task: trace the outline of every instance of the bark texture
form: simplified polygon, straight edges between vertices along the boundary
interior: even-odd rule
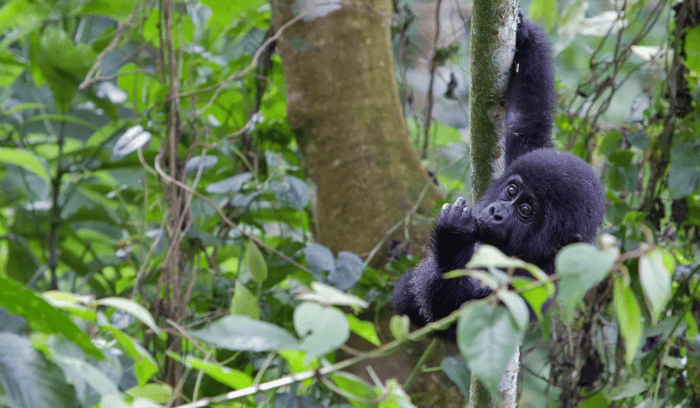
[[[346,250],[360,254],[368,253],[382,238],[418,204],[417,211],[433,219],[435,202],[441,195],[430,180],[410,142],[401,109],[390,38],[391,1],[387,0],[365,0],[348,2],[272,0],[276,28],[296,17],[303,16],[285,31],[278,42],[287,87],[288,121],[295,134],[308,176],[316,186],[315,218],[318,223],[315,233],[320,242],[335,251]],[[408,230],[400,227],[394,237],[404,242],[405,231],[409,231],[411,242],[428,243],[432,221],[419,223],[413,221]],[[373,261],[374,265],[383,263],[385,251],[380,251]],[[420,244],[413,248],[414,253],[420,253]]]
[[[472,184],[476,201],[488,187],[492,179],[504,171],[504,148],[505,144],[503,132],[504,110],[504,96],[507,84],[509,70],[514,56],[517,25],[517,0],[483,0],[474,2],[471,27],[470,48],[471,83],[470,88],[470,124],[472,167]]]
[[[470,42],[471,85],[470,90],[470,119],[472,178],[473,193],[476,201],[485,192],[493,179],[501,174],[505,168],[504,153],[505,139],[503,126],[505,113],[503,99],[507,85],[508,75],[515,51],[515,38],[517,27],[518,0],[481,0],[474,2]],[[499,397],[492,396],[472,374],[469,408],[510,408],[516,406],[517,378],[519,367],[519,351],[513,358],[499,385]]]

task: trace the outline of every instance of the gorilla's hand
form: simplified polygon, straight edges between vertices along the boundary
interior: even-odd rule
[[[466,200],[460,196],[452,205],[446,204],[442,207],[439,218],[435,228],[434,241],[432,246],[440,271],[444,273],[454,269],[463,268],[466,263],[472,255],[474,244],[477,238],[477,223],[475,218],[472,213],[472,209],[466,206]]]

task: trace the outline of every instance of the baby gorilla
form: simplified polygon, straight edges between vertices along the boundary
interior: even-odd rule
[[[416,268],[401,278],[394,291],[394,307],[397,313],[409,316],[412,321],[421,326],[446,316],[469,300],[483,298],[491,291],[472,277],[442,279],[444,273],[465,267],[480,244],[493,245],[506,254],[534,264],[549,274],[554,274],[554,256],[565,245],[576,242],[592,242],[603,219],[605,207],[604,190],[597,176],[588,164],[574,155],[549,148],[555,92],[551,57],[547,39],[541,28],[521,16],[516,39],[516,49],[507,92],[506,121],[506,169],[503,175],[494,181],[480,200],[470,209],[463,198],[442,207],[429,252]],[[453,329],[441,333],[441,337],[455,340]]]

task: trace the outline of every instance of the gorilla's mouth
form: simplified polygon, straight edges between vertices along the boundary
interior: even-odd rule
[[[506,248],[510,235],[510,229],[503,225],[496,227],[483,222],[482,218],[476,218],[477,234],[477,240],[484,244],[495,246],[501,248]]]

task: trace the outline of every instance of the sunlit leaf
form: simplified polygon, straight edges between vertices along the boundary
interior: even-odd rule
[[[345,315],[349,325],[351,331],[373,344],[377,346],[381,346],[381,342],[377,334],[374,324],[370,322],[361,320],[355,316],[350,314]]]
[[[248,387],[252,385],[253,379],[249,374],[217,364],[213,362],[202,360],[188,355],[185,359],[185,364],[191,367],[204,372],[217,381],[234,389],[240,389]]]
[[[668,270],[665,267],[661,249],[656,249],[639,258],[639,275],[641,284],[650,312],[653,322],[657,321],[665,306],[671,297],[671,277]]]
[[[233,315],[241,315],[250,317],[257,320],[260,316],[260,310],[257,297],[243,285],[240,281],[236,281],[233,298],[231,304],[230,313]]]
[[[642,341],[643,328],[641,311],[638,303],[633,291],[626,284],[624,278],[619,277],[615,279],[613,287],[613,297],[615,309],[619,324],[621,333],[625,341],[625,345],[626,351],[625,356],[625,360],[628,365],[632,363],[639,347]]]
[[[390,320],[390,330],[395,339],[400,339],[405,337],[408,335],[410,327],[410,321],[409,317],[405,315],[401,316],[397,315],[393,315]]]
[[[90,338],[81,330],[65,315],[53,307],[45,300],[30,290],[12,280],[0,277],[0,288],[2,288],[2,296],[0,296],[0,306],[6,308],[10,313],[22,316],[36,329],[46,333],[55,333],[63,335],[78,345],[87,353],[98,358],[102,358],[103,354],[92,342]]]
[[[99,305],[114,307],[127,313],[139,320],[157,334],[159,334],[160,330],[156,324],[150,312],[145,307],[134,301],[129,299],[117,297],[109,297],[96,300],[95,303]]]
[[[0,148],[0,164],[19,166],[41,178],[44,182],[49,183],[49,177],[44,165],[36,155],[29,151],[21,149],[7,148]]]
[[[151,133],[144,130],[144,128],[140,125],[135,125],[125,131],[117,140],[112,151],[113,155],[117,158],[125,156],[145,146],[151,140]]]
[[[140,387],[134,387],[126,391],[128,395],[136,399],[141,398],[163,404],[167,403],[171,397],[173,390],[168,384],[156,383],[150,383]],[[133,408],[156,408],[160,406],[157,406],[152,407],[148,405],[138,405],[136,401],[134,401]],[[105,404],[101,406],[106,408]]]
[[[369,306],[367,302],[357,297],[343,292],[333,287],[324,284],[320,282],[312,282],[311,284],[312,292],[303,293],[297,296],[298,299],[316,302],[321,304],[347,306],[365,308]]]
[[[529,311],[526,303],[520,295],[508,290],[500,290],[496,293],[499,298],[506,306],[517,323],[519,330],[525,330],[529,321]]]

